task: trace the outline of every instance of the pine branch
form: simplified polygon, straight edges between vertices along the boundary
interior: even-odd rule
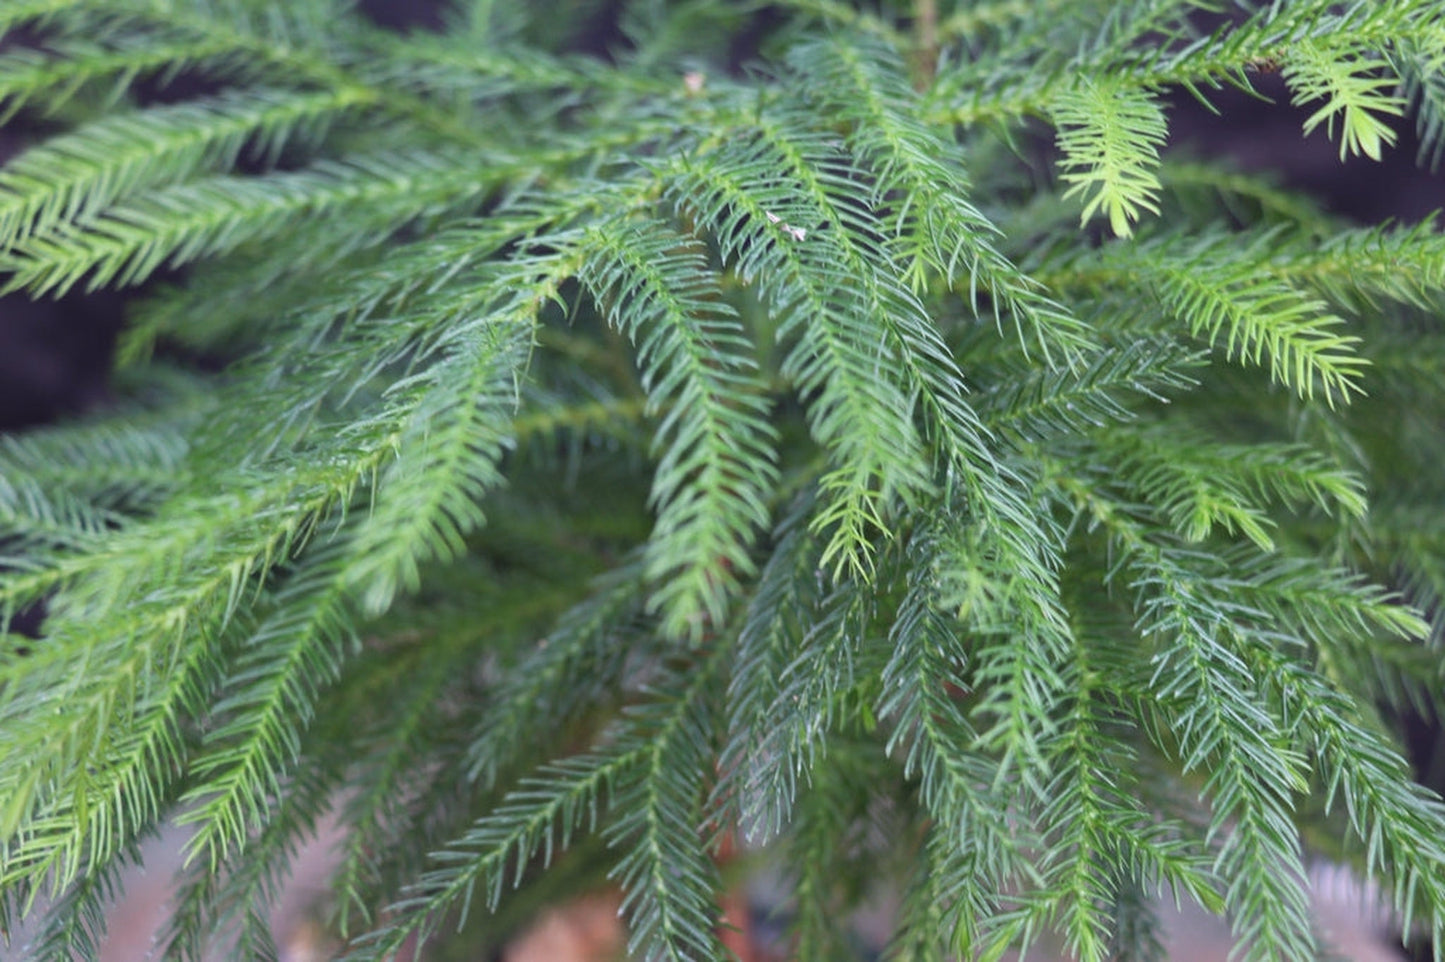
[[[896,363],[893,345],[870,340],[869,305],[901,298],[905,312],[912,298],[894,283],[885,295],[873,287],[880,282],[874,260],[884,253],[841,250],[828,234],[797,225],[822,223],[829,215],[851,218],[854,230],[870,229],[865,198],[848,184],[847,168],[820,138],[811,136],[802,143],[773,140],[761,132],[755,142],[734,143],[712,157],[686,158],[678,175],[673,201],[701,221],[717,239],[723,258],[744,281],[755,285],[779,322],[775,338],[792,342],[780,371],[807,396],[811,429],[820,444],[833,451],[834,467],[822,482],[823,508],[813,525],[833,530],[826,556],[838,571],[867,568],[872,531],[885,529],[885,507],[893,497],[913,497],[930,486],[904,385],[874,375],[881,363]],[[780,164],[791,173],[822,166],[829,171],[826,184],[815,176],[808,192],[779,180],[774,172]],[[839,207],[828,194],[829,186],[846,187],[854,196],[848,207]],[[854,270],[837,270],[838,262],[850,263]],[[803,316],[816,321],[801,325]]]
[[[267,800],[281,795],[281,779],[299,757],[299,735],[313,714],[317,691],[338,677],[348,650],[355,647],[346,627],[347,563],[354,548],[344,534],[332,536],[337,543],[310,554],[306,563],[287,578],[285,589],[276,596],[276,608],[247,639],[212,711],[214,723],[190,769],[205,786],[182,800],[192,803],[180,820],[198,827],[187,842],[189,857],[204,856],[214,868],[261,823]]]
[[[803,632],[823,601],[817,575],[823,544],[803,527],[813,507],[812,492],[804,492],[775,533],[776,547],[759,575],[751,603],[743,618],[736,642],[736,656],[729,683],[729,713],[726,742],[720,753],[719,774],[712,805],[723,822],[738,825],[745,839],[753,843],[777,835],[782,827],[778,811],[762,810],[754,783],[759,776],[757,767],[767,744],[777,737],[777,720],[772,713],[775,704],[784,704],[783,675],[803,643]],[[784,803],[791,803],[791,787]],[[785,768],[780,774],[786,779],[789,774]]]
[[[1397,83],[1396,78],[1378,73],[1380,64],[1359,56],[1344,64],[1334,51],[1327,52],[1314,43],[1302,42],[1292,46],[1284,75],[1292,90],[1294,104],[1301,105],[1322,99],[1326,102],[1304,121],[1306,135],[1323,123],[1333,138],[1337,119],[1340,125],[1340,156],[1342,160],[1352,154],[1361,154],[1378,161],[1383,146],[1393,146],[1397,135],[1384,118],[1401,116],[1405,101],[1389,93]]]
[[[130,287],[117,393],[83,421],[0,439],[0,922],[35,935],[23,956],[94,957],[110,890],[143,836],[169,820],[195,825],[164,940],[170,958],[277,955],[267,919],[300,843],[333,813],[345,833],[331,903],[353,959],[389,959],[416,940],[485,955],[522,914],[609,871],[624,887],[633,956],[724,959],[714,844],[738,831],[791,883],[798,955],[851,953],[837,916],[907,875],[889,957],[994,959],[1052,939],[1082,959],[1160,957],[1159,890],[1230,915],[1245,960],[1309,958],[1316,948],[1303,871],[1306,841],[1344,827],[1407,921],[1445,945],[1445,811],[1392,746],[1393,710],[1440,713],[1440,357],[1433,319],[1445,300],[1438,224],[1354,229],[1261,172],[1159,154],[1171,131],[1162,92],[1182,88],[1206,105],[1273,72],[1346,158],[1378,159],[1411,109],[1428,159],[1440,148],[1443,15],[1438,0],[1281,0],[1211,20],[1190,0],[1082,0],[859,6],[826,0],[538,5],[468,0],[437,31],[386,31],[345,0],[17,0],[0,6],[0,111],[28,143],[0,173],[0,283],[34,297]]]
[[[8,121],[26,107],[38,107],[48,113],[57,113],[75,99],[95,99],[106,105],[117,103],[137,80],[188,68],[204,69],[223,76],[237,72],[242,79],[255,67],[242,56],[235,42],[222,38],[174,38],[170,43],[157,45],[148,42],[149,38],[120,36],[105,46],[73,37],[55,38],[47,44],[51,57],[26,47],[0,52],[0,121]]]
[[[336,895],[335,920],[343,938],[376,923],[362,890],[378,881],[374,854],[398,843],[399,828],[407,823],[410,809],[414,803],[415,785],[424,780],[424,773],[418,770],[418,760],[434,752],[435,729],[448,723],[439,710],[442,696],[454,674],[465,666],[462,650],[440,658],[434,647],[417,647],[401,690],[389,693],[401,706],[375,734],[362,763],[363,773],[356,777],[360,790],[346,801],[343,820],[352,827],[342,847],[339,861],[332,874],[332,890]]]
[[[717,677],[728,647],[720,645],[707,661],[681,672],[659,681],[653,689],[660,694],[671,688],[675,701],[687,709],[677,713],[667,702],[647,704],[625,714],[625,723],[651,730],[638,769],[615,790],[614,804],[621,813],[607,831],[612,847],[629,846],[612,873],[627,894],[622,905],[630,920],[629,954],[639,958],[677,960],[724,957],[725,953],[717,934],[719,881],[698,827],[699,806],[710,771],[713,714],[706,698],[707,688]]]
[[[118,199],[131,197],[151,186],[183,181],[202,171],[230,169],[243,154],[272,166],[282,150],[295,142],[315,142],[324,137],[328,124],[366,103],[356,92],[289,95],[280,91],[252,90],[245,92],[103,118],[51,139],[14,159],[0,171],[0,246],[9,247],[35,235],[50,234],[63,221],[88,221]]]
[[[611,733],[603,749],[593,755],[576,756],[551,764],[513,790],[493,812],[432,859],[441,866],[430,870],[402,901],[392,906],[393,918],[368,936],[351,958],[366,959],[390,958],[411,934],[432,932],[439,914],[459,901],[468,902],[475,885],[483,884],[488,904],[495,907],[511,874],[516,885],[531,856],[540,851],[546,864],[559,848],[565,848],[576,828],[585,823],[589,831],[597,826],[600,808],[630,778],[644,778],[649,764],[672,745],[672,738],[682,738],[677,747],[684,750],[697,735],[698,711],[713,676],[709,670],[696,671],[683,696],[661,710],[634,715],[632,722]],[[684,922],[661,923],[657,920],[670,909],[656,903],[656,894],[639,896],[641,911],[659,950],[671,947],[673,938],[689,939],[697,935],[695,925]],[[677,799],[658,799],[657,804],[677,804]]]
[[[0,13],[0,35],[5,35],[20,27],[35,24],[44,25],[47,19],[55,17],[81,4],[84,0],[16,0],[14,4],[9,4],[4,11]]]
[[[979,738],[956,700],[970,689],[964,669],[968,659],[952,622],[938,608],[926,566],[913,568],[907,594],[900,605],[891,636],[893,654],[883,672],[878,716],[894,720],[895,728],[889,743],[890,754],[907,745],[905,772],[918,776],[921,801],[936,822],[928,831],[926,858],[933,862],[926,885],[918,893],[936,900],[918,920],[928,928],[905,935],[972,955],[997,933],[1006,888],[1039,880],[1028,852],[1035,841],[1027,824],[1020,824],[1010,812],[1029,799],[1004,779],[1006,768],[975,748]],[[920,532],[915,550],[931,553],[930,532]]]
[[[266,801],[265,827],[242,840],[227,856],[220,857],[225,871],[212,872],[206,859],[193,859],[173,899],[176,908],[161,938],[169,958],[198,962],[218,952],[246,958],[274,958],[278,955],[268,921],[257,908],[277,901],[296,865],[298,850],[308,836],[314,836],[334,801],[344,776],[344,766],[333,759],[322,765],[309,758],[310,765],[298,766],[285,781],[283,795]]]
[[[1128,237],[1143,213],[1159,214],[1157,198],[1161,185],[1154,171],[1167,130],[1164,114],[1148,90],[1084,79],[1075,88],[1062,92],[1052,105],[1052,118],[1058,132],[1057,143],[1063,155],[1063,181],[1071,185],[1064,197],[1083,196],[1086,200],[1080,221],[1085,224],[1096,211],[1105,214],[1115,235]]]
[[[1116,569],[1129,579],[1141,637],[1157,646],[1150,694],[1165,712],[1185,770],[1208,769],[1204,791],[1212,802],[1210,836],[1222,837],[1214,867],[1225,887],[1224,898],[1246,958],[1263,960],[1284,959],[1312,953],[1315,939],[1309,919],[1299,835],[1289,819],[1290,797],[1306,788],[1301,754],[1282,745],[1283,738],[1238,650],[1245,635],[1234,622],[1233,599],[1221,601],[1200,592],[1202,580],[1190,570],[1189,555],[1152,541],[1127,513],[1076,479],[1064,482],[1081,511],[1092,513],[1111,535],[1120,559]]]
[[[1102,427],[1136,421],[1138,401],[1166,401],[1170,394],[1185,391],[1195,383],[1194,374],[1203,364],[1203,357],[1171,339],[1140,340],[1113,350],[1099,352],[1086,367],[1068,371],[1042,371],[1021,365],[1000,363],[1001,378],[987,386],[979,405],[981,417],[990,429],[1025,443],[1085,434]]]
[[[591,265],[580,277],[615,325],[635,344],[652,414],[665,404],[670,408],[659,426],[655,448],[660,454],[650,499],[658,514],[646,559],[649,578],[657,585],[649,605],[661,613],[661,624],[668,633],[695,639],[725,620],[728,600],[755,569],[748,549],[756,531],[768,522],[767,492],[775,485],[773,434],[765,420],[767,407],[744,334],[720,302],[718,289],[700,252],[655,224],[613,223],[593,228],[583,241]]]
[[[992,246],[998,230],[963,196],[968,181],[961,164],[949,163],[951,147],[933,131],[914,119],[918,102],[904,81],[903,68],[889,47],[873,43],[856,47],[834,42],[814,48],[804,47],[794,53],[793,62],[805,76],[817,75],[816,94],[829,112],[855,119],[851,135],[855,151],[881,173],[874,203],[886,211],[889,192],[901,192],[911,200],[897,211],[895,231],[911,264],[903,269],[916,291],[930,275],[941,275],[950,286],[956,286],[967,273],[970,302],[977,311],[981,292],[991,297],[996,322],[1007,307],[1021,331],[1026,323],[1047,360],[1052,361],[1050,346],[1060,349],[1065,362],[1092,343],[1086,328]]]
[[[369,612],[378,613],[389,607],[398,590],[415,590],[419,583],[419,565],[434,558],[451,559],[462,552],[464,535],[485,521],[477,505],[483,494],[503,481],[497,465],[510,441],[509,419],[517,404],[516,383],[525,371],[535,313],[552,296],[560,279],[557,265],[542,264],[514,279],[532,286],[509,290],[500,284],[486,293],[507,299],[495,305],[480,297],[471,307],[481,316],[458,323],[451,334],[446,359],[422,377],[398,382],[391,390],[411,412],[394,437],[403,453],[382,476],[371,515],[357,532],[357,560],[347,575]]]
[[[1327,311],[1326,305],[1294,287],[1288,260],[1273,271],[1260,271],[1257,258],[1268,258],[1273,234],[1256,235],[1240,254],[1238,239],[1222,233],[1195,238],[1167,237],[1153,243],[1141,260],[1131,255],[1127,281],[1108,252],[1092,263],[1059,263],[1058,273],[1046,275],[1060,286],[1096,287],[1139,282],[1175,317],[1188,325],[1192,334],[1213,344],[1232,360],[1269,366],[1273,379],[1309,399],[1319,385],[1327,403],[1343,402],[1362,392],[1360,368],[1366,363],[1354,353],[1360,338],[1339,332],[1345,321]]]
[[[1366,513],[1362,481],[1306,447],[1294,445],[1215,446],[1167,424],[1158,428],[1135,430],[1126,435],[1111,431],[1100,436],[1102,458],[1120,465],[1131,489],[1137,491],[1141,500],[1158,506],[1182,537],[1191,542],[1204,541],[1215,527],[1242,534],[1264,551],[1273,551],[1274,541],[1268,530],[1276,525],[1261,502],[1275,498],[1290,506],[1316,506],[1327,513],[1337,511],[1358,518]]]
[[[170,187],[115,207],[80,227],[38,234],[14,244],[0,259],[0,269],[11,274],[6,290],[61,294],[81,281],[91,290],[110,284],[138,284],[163,265],[177,266],[277,235],[301,219],[331,215],[351,207],[379,209],[380,226],[398,226],[433,204],[456,208],[476,200],[487,188],[471,162],[414,153],[357,158],[343,164],[321,163],[306,171],[247,178],[215,177]],[[383,205],[404,199],[405,207],[388,216]],[[415,207],[420,194],[427,194],[432,200]]]
[[[1442,137],[1445,133],[1445,74],[1438,54],[1439,46],[1419,41],[1406,41],[1395,45],[1386,54],[1392,70],[1402,79],[1401,98],[1407,106],[1406,113],[1414,117],[1420,144],[1416,162],[1433,170],[1438,169],[1442,155]]]
[[[140,864],[139,851],[132,846],[123,857],[112,858],[102,865],[89,866],[85,877],[65,892],[52,908],[45,926],[31,946],[31,957],[40,962],[68,962],[78,956],[83,958],[98,956],[105,942],[109,923],[108,908],[122,892],[122,872],[127,866]]]
[[[850,702],[859,679],[860,646],[867,628],[868,611],[846,585],[820,601],[817,611],[806,615],[809,626],[779,676],[774,699],[765,712],[766,726],[756,744],[756,754],[742,761],[745,773],[730,775],[740,801],[739,824],[746,838],[765,841],[779,833],[788,820],[798,792],[798,783],[814,765],[817,754],[823,750],[827,734],[847,725],[856,709]]]
[[[1207,862],[1174,825],[1159,822],[1137,801],[1136,758],[1110,755],[1124,750],[1110,729],[1123,715],[1108,704],[1108,664],[1095,664],[1086,643],[1074,647],[1075,660],[1068,670],[1073,703],[1055,744],[1054,780],[1041,793],[1048,801],[1038,816],[1051,843],[1042,868],[1044,889],[1025,900],[1023,927],[1026,931],[1045,919],[1054,921],[1063,934],[1065,950],[1081,959],[1112,959],[1116,936],[1108,912],[1131,884],[1146,892],[1168,886],[1177,901],[1183,896],[1216,912],[1224,908]]]
[[[490,789],[510,766],[522,756],[522,749],[540,733],[559,731],[587,707],[602,699],[620,681],[628,649],[622,642],[640,622],[643,581],[640,563],[617,569],[599,588],[593,597],[567,612],[547,640],[530,654],[495,695],[469,740],[466,769],[469,778]],[[568,692],[566,699],[551,697],[557,692]]]

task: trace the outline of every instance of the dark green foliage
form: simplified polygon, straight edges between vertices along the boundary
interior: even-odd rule
[[[1162,890],[1228,915],[1249,962],[1313,958],[1303,828],[1384,880],[1401,916],[1445,946],[1445,807],[1410,780],[1380,709],[1442,707],[1439,610],[1445,595],[1445,391],[1445,247],[1433,225],[1359,230],[1262,179],[1167,152],[1166,93],[1180,87],[1203,99],[1271,70],[1344,157],[1389,151],[1409,111],[1431,160],[1445,130],[1445,14],[1437,0],[1245,4],[1204,33],[1201,2],[787,3],[625,2],[609,57],[575,53],[604,4],[453,3],[442,33],[388,34],[338,0],[13,0],[0,6],[0,112],[44,133],[0,172],[0,271],[10,292],[135,287],[111,408],[80,422],[0,440],[0,924],[41,933],[21,956],[56,960],[93,955],[105,899],[142,838],[169,819],[195,827],[167,944],[172,958],[273,953],[263,918],[300,840],[334,809],[347,821],[330,920],[354,959],[386,959],[420,933],[438,940],[549,885],[549,869],[610,859],[639,958],[720,959],[718,842],[736,831],[792,873],[798,954],[842,958],[852,951],[833,922],[876,883],[904,892],[892,958],[965,958],[1052,938],[1083,960],[1158,957],[1151,899]],[[1058,149],[1048,178],[1026,163],[1041,129]],[[18,613],[44,603],[42,638],[11,633]]]

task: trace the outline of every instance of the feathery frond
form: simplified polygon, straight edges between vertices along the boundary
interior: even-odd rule
[[[1127,238],[1144,213],[1160,213],[1156,197],[1161,185],[1153,169],[1168,129],[1163,111],[1149,91],[1087,77],[1071,89],[1061,93],[1052,105],[1052,118],[1058,130],[1058,145],[1063,155],[1063,181],[1071,185],[1065,197],[1080,195],[1086,199],[1080,218],[1085,224],[1096,211],[1105,215],[1114,234]]]

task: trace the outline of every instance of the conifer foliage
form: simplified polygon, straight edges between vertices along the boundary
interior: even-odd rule
[[[1431,225],[1361,230],[1258,177],[1167,151],[1169,91],[1210,99],[1270,76],[1343,157],[1380,158],[1413,123],[1431,160],[1445,135],[1445,11],[1437,0],[901,2],[453,2],[439,32],[389,33],[340,0],[9,0],[0,6],[0,112],[41,133],[0,172],[0,282],[37,299],[108,287],[134,291],[108,410],[0,444],[0,926],[45,914],[21,958],[90,957],[116,875],[165,819],[195,828],[164,951],[191,960],[215,943],[236,959],[271,954],[264,910],[300,839],[333,809],[350,825],[335,877],[331,921],[350,959],[390,959],[418,934],[439,941],[600,858],[623,888],[633,955],[650,959],[720,959],[718,840],[736,831],[797,881],[791,912],[800,958],[846,956],[835,921],[872,878],[904,892],[891,959],[985,958],[1049,937],[1083,960],[1151,957],[1147,896],[1163,889],[1227,915],[1248,962],[1313,958],[1318,948],[1303,886],[1307,837],[1382,879],[1404,926],[1445,946],[1445,806],[1411,781],[1387,725],[1394,708],[1441,706],[1440,605],[1444,595],[1445,243]],[[606,12],[617,31],[602,54],[583,32]],[[17,614],[44,608],[39,638],[14,633]]]

